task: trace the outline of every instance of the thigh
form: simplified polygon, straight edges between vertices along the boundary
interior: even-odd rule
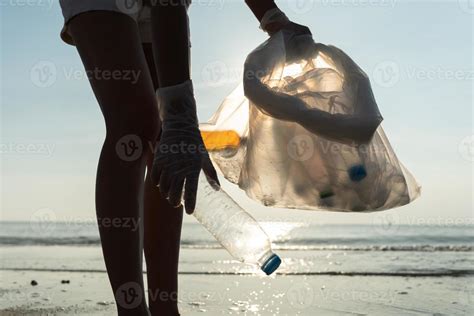
[[[136,22],[129,16],[115,12],[105,11],[94,11],[78,15],[69,22],[69,31],[73,38],[86,70],[90,83],[104,115],[108,131],[127,129],[136,129],[130,132],[141,133],[151,140],[156,138],[158,126],[158,111],[152,79],[142,47]]]

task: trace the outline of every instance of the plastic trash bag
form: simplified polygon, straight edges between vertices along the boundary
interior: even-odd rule
[[[200,125],[203,138],[214,162],[229,181],[239,185],[251,198],[268,206],[297,209],[364,212],[384,210],[404,205],[420,196],[420,188],[415,179],[397,158],[380,124],[382,120],[367,76],[346,54],[336,47],[315,43],[310,36],[295,36],[289,32],[283,31],[277,33],[253,51],[246,59],[243,82],[224,101],[208,122]]]

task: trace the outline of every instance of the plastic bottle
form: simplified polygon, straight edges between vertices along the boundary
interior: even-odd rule
[[[222,190],[216,192],[208,183],[204,174],[200,174],[199,187],[196,207],[194,213],[195,218],[206,228],[233,257],[238,260],[245,263],[256,264],[268,275],[272,274],[280,265],[281,259],[272,251],[270,239],[255,219],[241,208],[235,201]]]

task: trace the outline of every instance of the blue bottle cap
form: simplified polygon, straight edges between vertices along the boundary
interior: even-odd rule
[[[277,270],[281,263],[281,260],[279,256],[275,254],[274,254],[268,259],[267,259],[265,263],[261,266],[262,271],[266,273],[266,275],[270,275]]]
[[[367,172],[364,166],[362,165],[354,165],[356,166],[352,166],[348,171],[350,179],[355,182],[359,182],[363,180],[367,176]]]

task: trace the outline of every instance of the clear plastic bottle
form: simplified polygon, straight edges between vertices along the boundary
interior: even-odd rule
[[[201,173],[199,183],[199,187],[196,207],[194,212],[194,216],[219,242],[234,258],[245,263],[256,264],[268,275],[272,274],[280,265],[281,259],[271,250],[271,242],[268,236],[254,218],[246,212],[228,195],[223,190],[215,191],[209,184],[206,179],[205,175]]]

